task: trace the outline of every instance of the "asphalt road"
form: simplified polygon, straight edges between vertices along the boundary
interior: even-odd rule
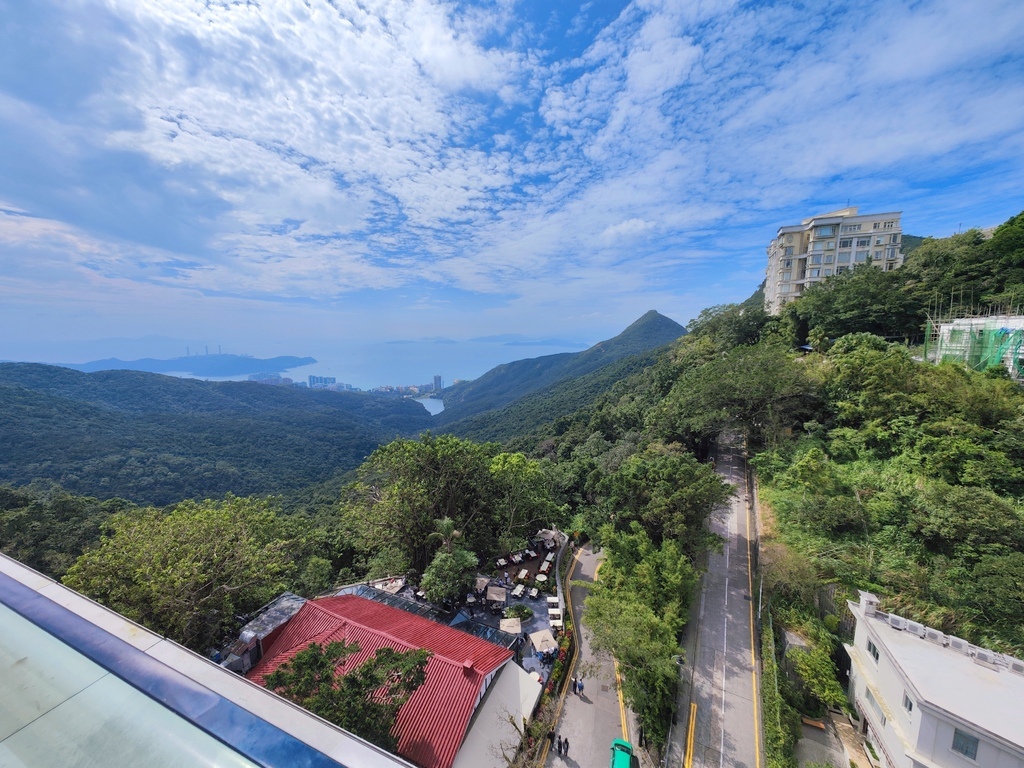
[[[670,768],[762,768],[762,754],[756,658],[752,652],[755,634],[753,625],[757,596],[751,577],[748,540],[756,528],[749,509],[742,447],[722,444],[716,456],[716,470],[738,490],[728,509],[712,521],[710,529],[725,540],[722,553],[710,553],[699,599],[688,632],[686,665],[683,669],[679,711],[664,764]]]

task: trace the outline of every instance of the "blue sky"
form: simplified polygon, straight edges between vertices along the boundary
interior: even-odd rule
[[[349,343],[437,337],[461,339],[503,334],[593,342],[613,335],[652,307],[684,324],[705,306],[746,299],[764,276],[765,245],[778,226],[851,203],[864,211],[903,210],[904,232],[942,236],[965,227],[998,224],[1024,207],[1024,5],[1017,0],[824,3],[662,2],[526,2],[438,3],[425,0],[266,2],[0,0],[0,339],[0,358],[69,359],[89,340],[159,336],[256,354],[324,355]],[[508,358],[531,356],[530,347],[511,347]]]

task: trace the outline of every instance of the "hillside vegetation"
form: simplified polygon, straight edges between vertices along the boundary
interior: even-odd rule
[[[0,407],[5,415],[0,437],[0,479],[20,486],[41,478],[57,482],[71,492],[102,498],[120,497],[143,503],[168,504],[186,498],[218,497],[230,491],[240,494],[287,494],[357,467],[381,442],[430,426],[430,415],[417,403],[348,392],[316,392],[266,386],[249,382],[205,382],[131,371],[111,371],[86,374],[63,368],[31,364],[0,364]]]
[[[563,353],[516,361],[496,367],[474,381],[460,383],[445,390],[443,397],[445,408],[435,421],[438,428],[459,433],[473,430],[464,426],[459,428],[451,427],[454,423],[484,412],[501,408],[532,393],[547,389],[556,383],[577,379],[626,357],[642,354],[670,343],[685,333],[685,329],[674,321],[652,310],[646,313],[617,336],[578,353]]]

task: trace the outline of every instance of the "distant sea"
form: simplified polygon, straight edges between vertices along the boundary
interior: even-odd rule
[[[557,353],[578,352],[585,348],[584,344],[566,345],[517,344],[497,341],[412,341],[384,343],[335,345],[323,349],[315,344],[308,348],[297,341],[295,349],[273,353],[315,357],[318,362],[290,369],[280,374],[296,381],[306,381],[310,375],[334,377],[337,381],[365,390],[384,385],[432,385],[434,376],[441,375],[444,386],[450,386],[458,380],[474,379],[500,364]],[[219,377],[214,380],[246,380],[248,376]]]
[[[223,353],[263,358],[282,356],[313,357],[318,362],[284,371],[280,374],[296,381],[306,381],[310,375],[334,377],[338,381],[365,391],[383,385],[432,385],[434,376],[439,374],[447,387],[459,380],[473,380],[500,364],[559,353],[578,352],[586,348],[588,343],[557,339],[529,340],[510,334],[471,340],[436,339],[366,343],[353,342],[333,343],[314,338],[275,343],[267,348],[224,346]],[[50,344],[0,343],[0,361],[26,361],[52,364],[83,363],[111,358],[127,361],[151,358],[167,360],[209,348],[205,344],[161,337],[144,337],[137,339],[111,339],[91,341],[70,341]],[[176,376],[213,380],[246,380],[249,374],[223,377],[199,376],[183,372],[166,372]]]

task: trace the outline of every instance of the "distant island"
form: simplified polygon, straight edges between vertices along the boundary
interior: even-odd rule
[[[243,355],[225,354],[214,355],[196,355],[167,359],[148,358],[130,361],[123,361],[116,358],[95,361],[79,364],[61,364],[59,366],[89,373],[110,370],[126,370],[156,373],[185,373],[195,376],[227,377],[259,373],[279,373],[298,367],[318,363],[314,357],[279,356],[267,359],[262,359]]]

